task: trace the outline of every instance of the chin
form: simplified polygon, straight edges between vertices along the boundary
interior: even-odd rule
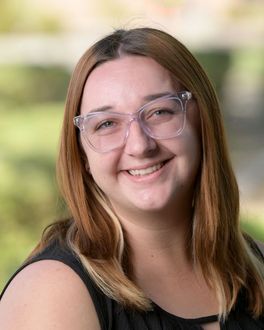
[[[161,203],[161,201],[145,201],[145,202],[141,200],[137,203],[134,203],[134,207],[139,210],[145,212],[160,212],[167,209],[170,206],[166,203]]]

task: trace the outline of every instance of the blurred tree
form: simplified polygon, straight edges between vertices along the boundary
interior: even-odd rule
[[[58,32],[63,29],[63,25],[62,21],[58,15],[53,13],[52,8],[49,10],[43,11],[43,9],[38,9],[37,7],[33,7],[29,6],[28,2],[23,0],[1,0],[0,5],[0,32],[5,33],[16,32],[14,33],[42,32],[49,33]]]
[[[223,85],[225,82],[225,78],[227,73],[230,68],[231,62],[231,50],[220,50],[215,49],[210,51],[202,51],[195,53],[196,57],[203,67],[207,73],[219,96],[221,99]]]
[[[47,67],[37,66],[15,65],[0,65],[0,91],[1,103],[16,105],[21,105],[44,102],[64,101],[65,99],[67,87],[70,77],[70,73],[64,67],[54,66]]]

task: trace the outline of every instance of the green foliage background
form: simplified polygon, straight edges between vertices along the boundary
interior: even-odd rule
[[[12,32],[21,34],[22,33],[33,32],[31,31],[38,32],[53,33],[62,31],[64,27],[60,16],[50,10],[45,10],[38,8],[37,3],[33,6],[34,2],[30,3],[22,0],[0,0],[0,31],[6,33]]]
[[[57,190],[55,172],[55,163],[58,146],[59,135],[69,75],[67,70],[60,67],[2,66],[0,70],[0,196],[0,221],[1,225],[0,238],[0,258],[1,262],[0,273],[0,287],[2,287],[5,281],[26,256],[37,242],[44,227],[62,214],[64,209]]]

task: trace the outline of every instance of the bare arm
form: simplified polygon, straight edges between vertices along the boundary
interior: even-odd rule
[[[87,289],[79,277],[73,270],[62,263],[57,261],[45,260],[33,264],[28,266],[17,275],[11,283],[4,295],[0,303],[0,318],[1,330],[54,330],[68,330],[72,329],[79,330],[100,330],[99,321],[91,298]]]

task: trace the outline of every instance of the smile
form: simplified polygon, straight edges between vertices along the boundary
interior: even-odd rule
[[[162,167],[164,166],[165,162],[164,162],[157,164],[147,168],[141,169],[136,169],[128,170],[128,173],[133,176],[143,176],[151,174],[157,171]]]

